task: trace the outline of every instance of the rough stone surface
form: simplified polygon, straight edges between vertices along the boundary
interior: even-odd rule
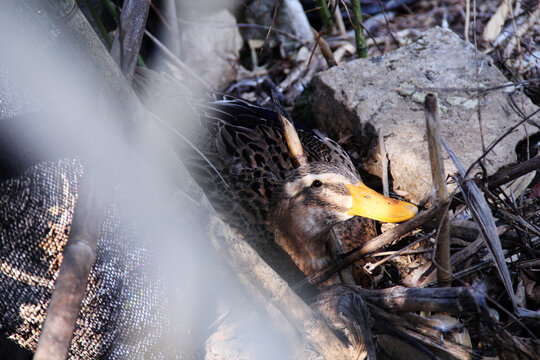
[[[358,60],[329,69],[314,78],[312,103],[318,126],[332,136],[343,138],[353,133],[364,153],[372,152],[377,142],[376,129],[382,132],[388,154],[394,189],[409,192],[408,197],[417,202],[431,192],[431,174],[427,147],[423,101],[425,94],[430,91],[436,93],[439,99],[441,119],[441,135],[459,157],[466,168],[483,153],[478,113],[478,101],[481,115],[485,148],[523,118],[512,107],[510,100],[511,87],[485,92],[478,98],[478,93],[469,89],[494,87],[509,83],[502,73],[493,65],[490,57],[478,53],[478,83],[476,79],[475,52],[473,47],[448,30],[433,28],[416,42],[380,57]],[[518,141],[535,132],[532,127],[521,126],[502,141],[487,157],[485,163],[488,173],[492,174],[502,166],[516,161],[515,147]],[[517,92],[512,97],[526,115],[537,109],[528,98]],[[444,166],[447,174],[453,174],[456,169],[443,149]],[[365,165],[369,172],[379,175],[380,167],[373,160]]]

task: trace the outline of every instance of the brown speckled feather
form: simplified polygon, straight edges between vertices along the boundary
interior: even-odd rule
[[[231,224],[236,227],[265,259],[278,271],[288,273],[287,268],[291,267],[290,260],[274,242],[274,235],[268,223],[271,203],[277,190],[282,187],[285,181],[294,169],[292,160],[276,113],[272,111],[235,98],[227,98],[213,102],[201,102],[192,104],[200,117],[203,130],[197,143],[227,184],[210,167],[207,162],[195,153],[185,162],[198,183],[202,185],[207,195],[218,211]],[[345,169],[358,179],[360,179],[346,152],[334,141],[311,130],[297,128],[298,134],[310,163],[334,164]],[[325,253],[317,256],[327,257]]]
[[[201,186],[220,215],[244,237],[266,261],[288,281],[296,281],[329,263],[326,248],[329,232],[334,225],[348,223],[351,197],[346,188],[347,184],[357,184],[360,179],[347,154],[338,144],[315,131],[296,126],[298,136],[308,160],[294,169],[292,156],[284,136],[281,123],[275,110],[267,109],[227,95],[214,95],[214,99],[193,98],[185,87],[169,77],[140,69],[135,78],[134,88],[142,97],[146,106],[161,119],[168,119],[168,125],[163,128],[171,136],[171,140],[182,147],[182,158],[195,179]],[[313,176],[324,178],[324,185],[316,189],[312,186]],[[194,115],[196,121],[185,121],[190,115]]]

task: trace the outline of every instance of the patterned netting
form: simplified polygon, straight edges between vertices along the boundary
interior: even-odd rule
[[[65,159],[33,166],[21,175],[0,184],[0,326],[2,334],[29,351],[35,350],[62,259],[62,251],[68,239],[79,182],[84,173],[82,164],[77,159]],[[98,243],[97,259],[90,273],[86,296],[83,301],[70,350],[69,359],[146,359],[175,358],[174,343],[162,343],[166,332],[171,332],[171,317],[166,315],[162,281],[150,271],[156,263],[155,251],[148,246],[149,241],[141,227],[136,215],[127,205],[120,189],[115,189],[114,194],[108,205],[105,220]]]

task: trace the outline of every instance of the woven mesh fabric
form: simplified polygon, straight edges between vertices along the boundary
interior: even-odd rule
[[[77,196],[78,183],[84,174],[82,163],[75,159],[66,159],[36,165],[18,176],[0,184],[0,298],[0,332],[29,351],[35,350],[62,259],[62,250],[67,241]],[[83,301],[70,350],[69,359],[148,359],[174,358],[175,350],[161,343],[165,330],[169,328],[170,322],[165,310],[162,282],[149,271],[155,261],[155,255],[148,245],[148,238],[141,230],[135,214],[130,212],[120,189],[115,189],[114,196],[110,200],[98,244],[98,251],[96,261],[90,273],[86,296]]]

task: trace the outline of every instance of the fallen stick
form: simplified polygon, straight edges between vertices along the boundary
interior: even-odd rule
[[[208,228],[212,243],[218,252],[227,255],[227,260],[236,271],[240,273],[256,287],[264,297],[281,311],[291,322],[313,348],[326,359],[349,359],[349,352],[347,348],[315,313],[288,285],[273,269],[269,267],[259,255],[244,241],[234,236],[231,230],[215,215],[210,214],[208,220]]]
[[[479,313],[485,305],[485,301],[482,295],[470,288],[462,287],[432,288],[409,288],[397,286],[395,287],[379,290],[364,289],[359,287],[352,287],[352,290],[358,293],[368,302],[391,311],[406,312],[429,311],[451,313],[455,314],[466,313]]]
[[[428,93],[425,98],[426,134],[427,132],[429,154],[433,185],[435,189],[436,197],[436,201],[441,207],[441,211],[438,217],[438,222],[439,226],[436,238],[435,263],[437,266],[437,281],[439,286],[450,286],[452,271],[450,263],[450,234],[448,216],[445,206],[449,200],[449,195],[445,180],[445,175],[440,142],[440,121],[437,97],[432,93]]]
[[[535,170],[540,169],[540,155],[538,155],[531,159],[512,166],[504,170],[498,172],[489,177],[488,178],[488,187],[493,188],[502,185],[515,179],[530,172]]]

